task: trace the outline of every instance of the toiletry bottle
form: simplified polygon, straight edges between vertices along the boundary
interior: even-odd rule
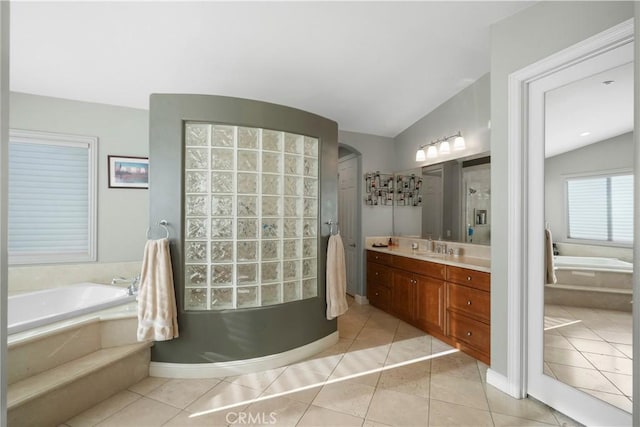
[[[388,247],[390,247],[390,249],[393,245],[393,239],[390,237],[388,241]]]

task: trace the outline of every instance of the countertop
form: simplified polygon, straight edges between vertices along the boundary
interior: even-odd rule
[[[466,256],[462,255],[460,256],[413,250],[409,248],[399,247],[376,247],[368,246],[366,249],[368,250],[416,259],[426,261],[443,264],[490,273],[491,271],[491,259]]]

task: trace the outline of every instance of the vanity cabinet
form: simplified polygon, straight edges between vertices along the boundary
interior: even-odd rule
[[[392,256],[388,254],[379,253],[371,251],[367,251],[367,294],[370,304],[385,311],[389,311],[391,302],[391,291],[392,275],[390,270],[390,266],[392,261]]]

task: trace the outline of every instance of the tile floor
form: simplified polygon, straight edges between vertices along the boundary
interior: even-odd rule
[[[307,360],[281,368],[250,374],[219,379],[173,380],[149,377],[66,422],[64,426],[202,426],[233,425],[331,426],[512,426],[574,426],[575,422],[545,405],[532,399],[517,400],[484,383],[487,366],[399,320],[372,307],[352,304],[347,314],[339,318],[338,325],[341,339],[333,347]]]
[[[545,363],[545,373],[629,412],[632,411],[632,314],[629,312],[545,304],[546,321],[544,357]],[[564,322],[568,326],[561,326]],[[553,322],[548,322],[549,317]]]

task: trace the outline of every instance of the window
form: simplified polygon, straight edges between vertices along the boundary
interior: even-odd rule
[[[568,217],[567,238],[572,239],[580,239],[615,243],[629,245],[633,243],[633,175],[628,173],[573,178],[567,179],[567,209]]]
[[[9,179],[8,248],[10,264],[18,264],[96,261],[96,170],[97,138],[81,136],[14,130],[10,130],[8,163]]]

